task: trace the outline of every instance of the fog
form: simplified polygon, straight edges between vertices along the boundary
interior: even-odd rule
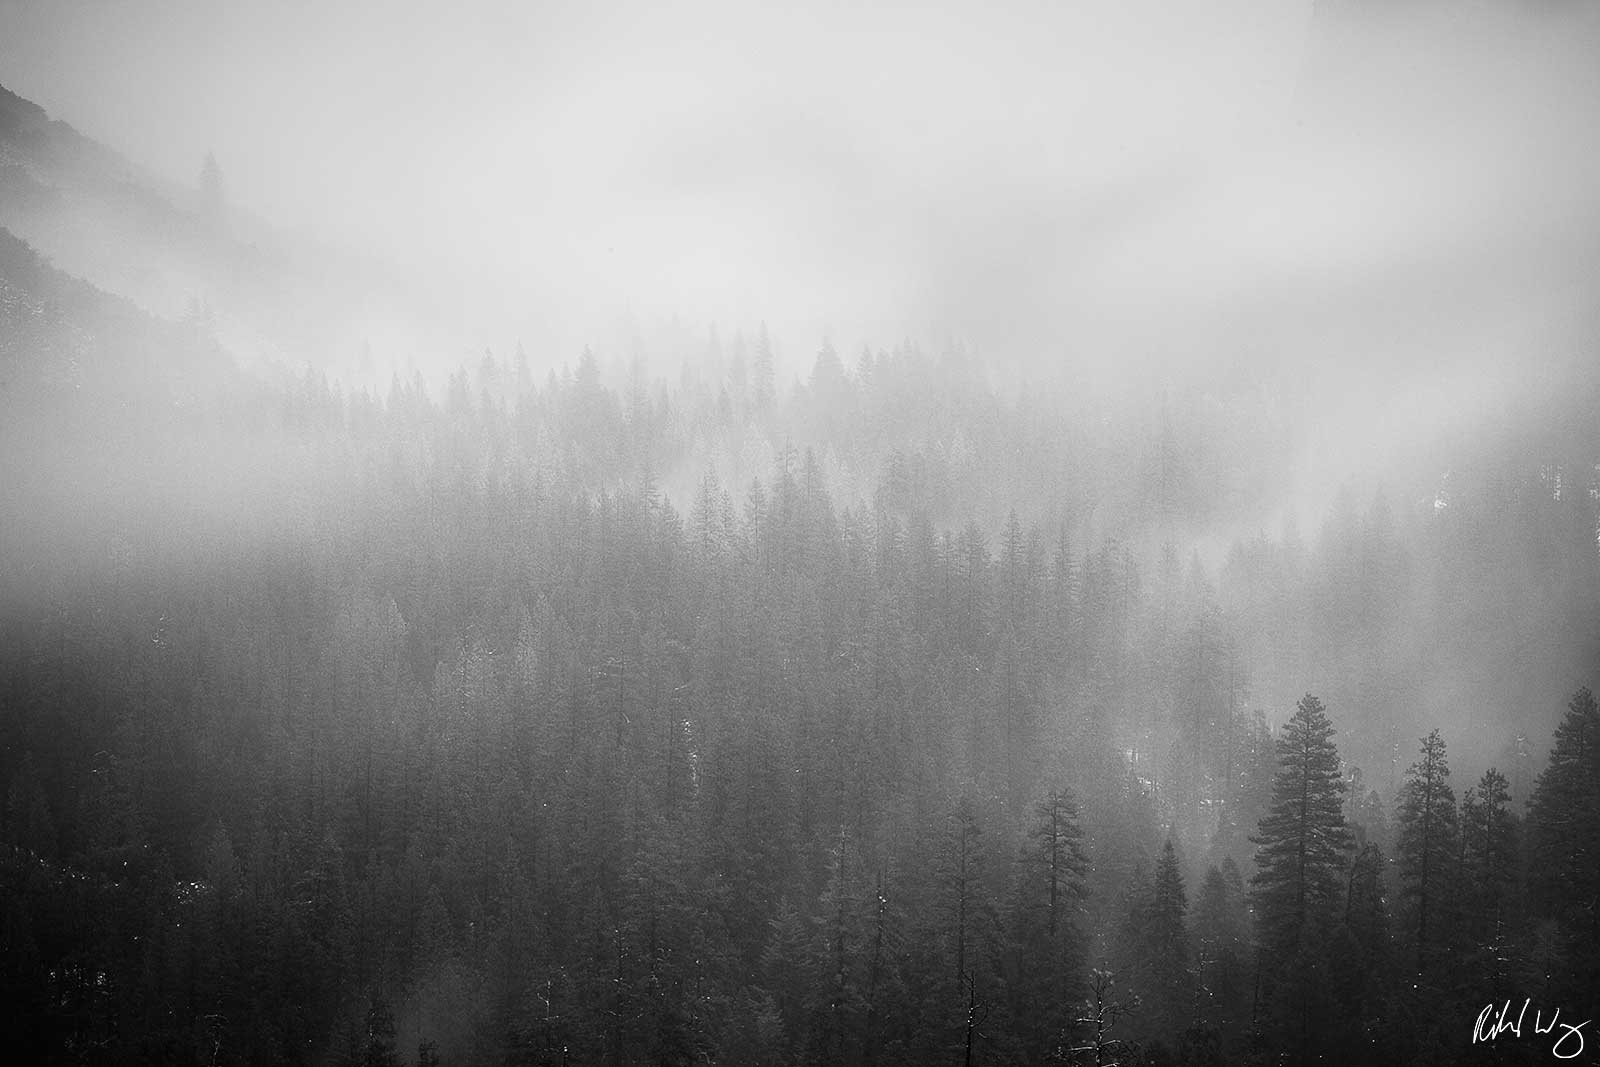
[[[271,219],[395,257],[434,278],[446,299],[466,298],[488,337],[549,331],[566,350],[621,316],[769,324],[809,349],[825,330],[850,344],[988,325],[986,279],[1025,269],[1012,243],[1046,225],[1074,241],[1129,181],[1166,184],[1176,159],[1282,126],[1298,75],[1308,13],[1301,5],[1235,1],[1202,17],[1153,3],[987,6],[981,19],[962,5],[709,5],[465,4],[437,10],[381,4],[9,3],[0,26],[0,60],[18,89],[87,132],[172,177],[187,181],[208,149],[218,154],[235,201]],[[957,291],[961,310],[929,319]]]
[[[1319,399],[1313,434],[1344,427],[1377,396],[1411,414],[1405,442],[1363,431],[1377,460],[1464,412],[1479,413],[1533,362],[1564,378],[1586,325],[1596,208],[1594,13],[1555,5],[1400,5],[1382,20],[1359,6],[1236,1],[1200,11],[1151,2],[1054,4],[873,6],[468,4],[433,10],[368,4],[8,3],[0,6],[0,65],[23,94],[169,178],[187,182],[208,149],[222,162],[230,200],[242,210],[395,266],[467,351],[525,343],[539,365],[560,365],[587,344],[620,367],[671,322],[693,330],[771,327],[785,367],[803,377],[824,337],[845,354],[911,339],[969,344],[1000,376],[1117,393],[1131,382],[1229,387],[1228,374],[1260,374],[1291,360]],[[458,357],[406,346],[403,330],[366,323],[381,360],[435,370]],[[1355,472],[1344,457],[1301,491],[1322,497]]]
[[[363,1063],[1045,1063],[1148,1054],[1138,1062],[1468,1062],[1464,1022],[1486,1001],[1538,996],[1580,1018],[1600,1008],[1594,688],[1600,675],[1600,6],[1535,0],[1258,0],[852,5],[0,0],[0,893],[24,1058]],[[1084,1021],[1123,1018],[1120,1045]]]

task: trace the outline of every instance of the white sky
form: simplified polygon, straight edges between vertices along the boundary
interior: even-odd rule
[[[1416,28],[1388,27],[1344,52],[1336,115],[1312,122],[1302,79],[1337,31],[1311,36],[1310,0],[1100,0],[988,3],[455,3],[192,0],[0,0],[0,82],[158,171],[190,181],[206,148],[215,149],[235,200],[269,219],[427,271],[502,353],[520,336],[540,363],[572,358],[586,342],[615,358],[624,346],[617,321],[746,327],[766,319],[798,371],[827,334],[842,353],[959,335],[998,364],[1076,387],[1152,391],[1164,377],[1217,378],[1232,370],[1298,398],[1308,443],[1299,492],[1318,502],[1355,471],[1391,469],[1452,428],[1475,425],[1532,387],[1554,394],[1592,353],[1600,243],[1599,7],[1553,23],[1549,5],[1390,4],[1381,11],[1446,13]]]
[[[369,0],[0,0],[0,82],[137,160],[188,182],[207,148],[216,150],[234,200],[276,222],[445,271],[501,329],[529,316],[566,319],[568,341],[619,311],[739,324],[763,318],[808,341],[829,329],[845,346],[943,330],[982,331],[993,310],[978,299],[971,314],[948,314],[958,293],[1026,268],[1011,246],[1038,239],[1034,217],[1082,196],[1090,223],[1103,196],[1135,175],[1148,182],[1180,160],[1274,130],[1286,120],[1301,67],[1310,0],[1100,0],[994,3],[522,3],[494,0],[429,5]]]

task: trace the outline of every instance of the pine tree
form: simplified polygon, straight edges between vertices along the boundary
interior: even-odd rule
[[[1024,876],[1031,884],[1040,886],[1046,909],[1045,930],[1050,939],[1057,937],[1070,920],[1071,909],[1084,894],[1084,878],[1088,869],[1088,860],[1082,844],[1083,834],[1075,801],[1070,790],[1062,787],[1052,793],[1035,808],[1036,824],[1029,834],[1029,844],[1023,852]]]
[[[1169,837],[1158,862],[1150,896],[1146,903],[1141,928],[1141,946],[1144,956],[1140,968],[1145,977],[1143,990],[1151,1027],[1163,1037],[1174,1037],[1194,1015],[1189,935],[1185,923],[1188,901],[1174,845]]]
[[[1320,700],[1307,693],[1276,743],[1279,765],[1274,781],[1270,808],[1251,840],[1256,846],[1257,873],[1251,878],[1251,898],[1258,911],[1263,947],[1281,959],[1301,946],[1311,923],[1331,913],[1343,889],[1342,871],[1354,840],[1343,818],[1342,799],[1346,787],[1341,777],[1337,750],[1332,740],[1334,731]]]
[[[1590,690],[1583,687],[1572,696],[1566,716],[1557,728],[1549,764],[1537,780],[1530,807],[1531,867],[1535,906],[1542,915],[1555,919],[1573,941],[1568,958],[1583,971],[1573,976],[1582,991],[1593,997],[1600,989],[1600,885],[1600,708]]]
[[[818,913],[813,920],[817,935],[813,953],[815,972],[820,977],[817,1050],[830,1062],[847,1061],[846,1049],[852,1048],[857,1035],[864,998],[862,966],[870,938],[859,848],[842,826],[835,845],[829,854],[828,881],[820,897]]]
[[[1467,932],[1476,944],[1485,946],[1500,922],[1517,879],[1518,843],[1518,819],[1512,811],[1508,779],[1492,766],[1463,798],[1461,813],[1462,852],[1464,861],[1461,879]]]
[[[1341,921],[1330,952],[1332,992],[1342,1021],[1348,1061],[1365,1063],[1375,1060],[1385,1032],[1391,987],[1393,958],[1388,910],[1382,876],[1387,861],[1379,845],[1368,843],[1359,850],[1351,869]]]
[[[1441,932],[1447,902],[1447,892],[1455,873],[1458,828],[1455,797],[1450,787],[1446,747],[1437,729],[1423,739],[1419,759],[1410,767],[1399,797],[1399,854],[1402,897],[1408,904],[1408,926],[1415,945],[1417,974],[1424,974],[1443,939]]]
[[[1277,1031],[1280,1043],[1298,1049],[1300,1061],[1305,1062],[1330,1020],[1326,974],[1326,944],[1344,887],[1343,868],[1354,841],[1343,817],[1342,796],[1345,790],[1331,724],[1319,699],[1307,693],[1276,743],[1279,764],[1269,809],[1251,840],[1258,846],[1251,895],[1258,917],[1258,964],[1266,1010],[1265,1026]]]
[[[1548,766],[1538,777],[1530,804],[1530,819],[1536,880],[1546,912],[1559,915],[1567,905],[1594,899],[1600,886],[1600,708],[1589,689],[1584,688],[1575,693],[1568,706],[1568,713],[1556,729]]]
[[[785,1048],[796,1059],[802,1058],[809,1035],[808,1018],[814,1008],[814,992],[817,987],[814,960],[808,949],[804,920],[787,899],[782,897],[775,906],[768,939],[760,954],[760,970],[763,987],[770,993],[783,1024]]]
[[[1044,1056],[1058,1038],[1066,1021],[1063,1014],[1079,994],[1083,947],[1074,918],[1086,895],[1085,880],[1089,866],[1083,847],[1078,812],[1069,789],[1056,790],[1035,808],[1035,823],[1021,852],[1015,905],[1010,922],[1011,953],[1014,960],[1010,1010],[1032,1061]]]
[[[837,402],[847,384],[843,364],[829,340],[825,339],[816,357],[809,382],[809,387],[819,400]]]
[[[957,985],[962,988],[978,961],[978,949],[988,910],[984,884],[986,852],[975,806],[971,800],[963,797],[951,813],[938,859],[936,875],[939,887],[939,910]]]
[[[1245,1020],[1249,1007],[1248,923],[1242,878],[1231,858],[1224,858],[1221,867],[1214,865],[1209,868],[1195,903],[1193,929],[1203,1019],[1220,1029],[1225,1036],[1234,1034]]]

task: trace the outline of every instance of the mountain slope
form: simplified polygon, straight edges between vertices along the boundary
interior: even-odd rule
[[[203,308],[225,345],[247,360],[338,368],[346,378],[361,378],[369,344],[381,345],[394,364],[416,360],[447,344],[454,332],[421,285],[385,266],[274,228],[234,207],[207,211],[197,190],[163,180],[48,114],[36,104],[0,86],[0,225],[31,244],[60,268],[161,317],[177,318]],[[367,366],[367,381],[378,383],[376,370]]]

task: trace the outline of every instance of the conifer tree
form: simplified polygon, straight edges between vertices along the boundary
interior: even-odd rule
[[[1194,1015],[1189,936],[1185,923],[1188,901],[1174,845],[1170,837],[1165,844],[1157,866],[1150,896],[1145,907],[1140,938],[1145,956],[1141,970],[1145,973],[1145,999],[1151,1027],[1165,1038],[1175,1036]]]
[[[1385,1029],[1393,971],[1390,924],[1382,876],[1387,861],[1380,847],[1370,842],[1361,847],[1351,867],[1341,922],[1332,942],[1330,976],[1348,1058],[1355,1063],[1373,1061]]]
[[[1311,922],[1332,912],[1343,888],[1342,872],[1353,838],[1344,820],[1341,801],[1346,787],[1341,777],[1337,750],[1332,740],[1334,730],[1319,699],[1307,693],[1276,743],[1278,763],[1269,811],[1250,840],[1256,845],[1257,873],[1251,878],[1251,897],[1257,909],[1263,945],[1270,953],[1292,953],[1301,943]]]
[[[1593,899],[1600,884],[1600,708],[1590,690],[1585,687],[1573,695],[1567,714],[1556,729],[1548,766],[1537,779],[1530,806],[1533,864],[1540,900],[1547,913],[1559,915],[1567,905]]]
[[[1033,885],[1040,886],[1040,896],[1045,907],[1045,931],[1051,939],[1060,935],[1069,919],[1071,906],[1084,895],[1083,880],[1088,868],[1088,860],[1082,844],[1083,835],[1076,804],[1070,790],[1064,788],[1053,791],[1035,810],[1036,824],[1029,834],[1029,842],[1023,853],[1024,877]]]
[[[1011,1012],[1034,1060],[1047,1053],[1066,1022],[1063,1014],[1077,996],[1081,980],[1082,952],[1081,935],[1074,920],[1086,894],[1085,880],[1089,865],[1082,844],[1082,833],[1077,808],[1069,789],[1057,789],[1035,808],[1035,822],[1023,847],[1019,863],[1016,901],[1010,923],[1011,953],[1014,959]]]
[[[1437,729],[1423,739],[1419,758],[1409,769],[1399,799],[1399,853],[1402,896],[1407,903],[1409,936],[1414,940],[1417,973],[1425,973],[1441,941],[1448,889],[1455,873],[1458,828],[1454,792],[1450,789],[1446,746]]]
[[[859,850],[846,830],[841,826],[835,846],[829,852],[828,881],[819,899],[819,912],[815,917],[814,973],[819,976],[818,1052],[831,1062],[845,1061],[857,1035],[864,998],[862,967],[864,949],[868,949],[869,929]]]
[[[1463,798],[1461,817],[1462,852],[1464,860],[1461,882],[1464,896],[1466,931],[1478,945],[1486,944],[1503,915],[1503,910],[1517,880],[1518,836],[1517,818],[1510,808],[1511,800],[1508,779],[1492,766]]]
[[[968,798],[962,798],[950,816],[937,866],[941,913],[957,985],[962,987],[978,960],[978,946],[987,915],[987,902],[984,892],[984,844],[975,806]]]
[[[1231,858],[1224,858],[1222,865],[1209,868],[1195,903],[1193,930],[1202,1017],[1227,1035],[1232,1034],[1244,1022],[1249,1006],[1248,923],[1242,878]]]
[[[1568,957],[1582,970],[1574,976],[1581,990],[1593,997],[1600,988],[1600,883],[1600,708],[1589,688],[1582,688],[1573,695],[1566,715],[1556,730],[1548,767],[1539,775],[1530,804],[1531,869],[1535,908],[1545,916],[1556,919],[1573,940]]]
[[[1325,976],[1327,939],[1344,888],[1343,871],[1353,840],[1343,816],[1342,800],[1345,789],[1331,723],[1320,700],[1307,693],[1276,742],[1278,762],[1269,811],[1261,820],[1255,837],[1257,871],[1250,882],[1258,923],[1258,964],[1268,1027],[1277,1031],[1278,1043],[1298,1049],[1300,1060],[1306,1061],[1330,1016]]]

